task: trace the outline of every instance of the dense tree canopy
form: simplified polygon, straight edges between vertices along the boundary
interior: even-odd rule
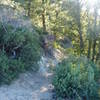
[[[24,7],[27,13],[25,14],[31,18],[32,22],[39,26],[39,27],[43,29],[43,32],[48,32],[55,35],[59,41],[59,37],[64,37],[62,38],[69,37],[72,42],[73,46],[73,50],[75,54],[81,55],[83,54],[85,55],[93,61],[98,61],[100,53],[99,46],[99,34],[100,30],[99,29],[100,23],[99,10],[100,12],[99,2],[98,0],[92,3],[89,2],[91,1],[85,0],[86,1],[78,0],[40,0],[15,0],[15,2],[19,2],[20,4],[20,6]]]

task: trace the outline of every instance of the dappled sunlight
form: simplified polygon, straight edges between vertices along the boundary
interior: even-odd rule
[[[7,5],[12,7],[16,6],[15,5],[14,1],[10,0],[0,0],[0,4]]]
[[[0,86],[1,84],[0,91],[0,100],[16,100],[100,100],[100,58],[100,0],[0,0]]]
[[[40,92],[42,92],[42,93],[47,91],[49,90],[45,87],[41,87]]]

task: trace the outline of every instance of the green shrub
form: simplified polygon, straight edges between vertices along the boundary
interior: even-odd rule
[[[40,53],[41,49],[39,39],[40,38],[36,37],[38,36],[32,33],[30,33],[27,31],[25,32],[24,33],[24,42],[22,47],[20,51],[20,56],[21,60],[25,63],[25,69],[26,69],[32,68],[34,70],[32,71],[37,71],[39,67],[37,62],[41,59],[40,58],[41,52]]]
[[[7,83],[7,84],[11,82],[16,76],[17,78],[18,73],[22,71],[23,70],[23,66],[24,66],[22,62],[20,60],[10,59],[8,58],[4,52],[0,52],[0,83],[2,84],[3,83]]]
[[[58,97],[67,98],[74,98],[74,100],[94,100],[95,97],[95,100],[98,95],[97,90],[97,85],[95,79],[95,72],[94,67],[96,70],[95,64],[94,64],[90,62],[84,57],[80,57],[80,58],[72,56],[73,57],[70,57],[64,60],[60,63],[58,65],[55,70],[55,72],[53,80],[53,84],[55,88],[56,93]]]
[[[0,27],[0,82],[3,83],[8,83],[12,81],[20,72],[24,72],[25,70],[32,69],[33,71],[37,71],[39,67],[38,65],[38,61],[40,60],[41,53],[40,55],[41,48],[40,47],[39,39],[38,35],[35,35],[39,33],[34,32],[36,31],[30,32],[30,31],[23,28],[19,28],[15,29],[11,26],[5,25],[4,28],[1,24]]]

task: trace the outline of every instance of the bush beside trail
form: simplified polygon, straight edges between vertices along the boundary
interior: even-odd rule
[[[1,21],[0,26],[0,83],[8,83],[12,81],[20,72],[24,72],[24,71],[29,69],[32,68],[32,70],[37,71],[39,67],[38,64],[39,59],[40,61],[40,55],[41,55],[40,53],[41,49],[39,41],[39,37],[37,36],[35,31],[31,32],[27,29],[23,28],[18,28],[15,30],[13,29],[15,28],[10,25],[4,25]]]
[[[53,84],[55,88],[56,94],[59,99],[59,97],[62,98],[69,98],[73,100],[73,99],[76,100],[99,100],[95,98],[98,98],[98,86],[96,81],[96,77],[95,77],[97,73],[97,72],[96,68],[97,69],[96,65],[89,61],[84,57],[76,57],[72,56],[64,60],[60,63],[58,65],[55,70],[55,72],[53,80]]]

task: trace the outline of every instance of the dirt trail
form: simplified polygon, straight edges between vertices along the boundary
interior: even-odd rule
[[[41,75],[42,74],[36,73],[38,74],[28,73],[29,72],[26,73],[21,75],[18,80],[17,80],[10,85],[8,86],[6,85],[1,87],[0,90],[0,100],[52,100],[52,88],[50,76],[46,77]]]
[[[19,78],[13,82],[12,82],[11,86],[10,84],[9,86],[5,85],[1,87],[0,88],[0,100],[52,100],[52,90],[53,88],[51,84],[51,80],[52,74],[48,69],[49,69],[48,67],[50,63],[48,61],[50,60],[46,58],[42,58],[40,62],[40,68],[39,72],[35,74],[32,72],[27,72],[23,74],[21,74]]]
[[[51,83],[52,73],[50,70],[50,65],[56,64],[57,62],[53,59],[42,57],[41,58],[41,59],[39,63],[40,65],[40,70],[35,74],[32,72],[27,72],[23,74],[21,74],[19,78],[13,82],[9,86],[5,85],[0,87],[0,100],[53,100],[52,97],[52,93],[53,95],[52,91],[53,87]]]

